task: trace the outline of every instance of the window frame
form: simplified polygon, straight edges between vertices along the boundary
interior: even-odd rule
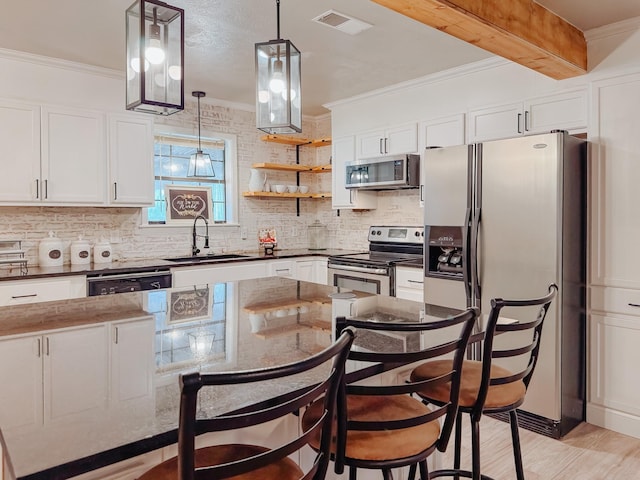
[[[223,223],[219,223],[209,222],[209,228],[225,227],[230,226],[239,226],[239,220],[238,160],[237,153],[237,136],[232,134],[221,133],[206,129],[201,131],[201,140],[206,141],[223,140],[225,144],[225,208],[227,221]],[[162,124],[156,124],[154,127],[154,146],[156,136],[167,136],[182,137],[197,142],[198,137],[197,132],[193,129]],[[141,222],[141,227],[156,228],[185,228],[174,223],[149,223],[148,218],[148,209],[146,207],[142,209]],[[156,175],[154,167],[153,175],[154,183]]]

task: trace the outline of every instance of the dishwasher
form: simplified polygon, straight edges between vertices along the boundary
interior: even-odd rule
[[[152,271],[143,271],[124,273],[102,273],[94,275],[87,275],[87,296],[94,296],[143,291],[171,288],[172,284],[172,275],[169,269],[157,269]]]

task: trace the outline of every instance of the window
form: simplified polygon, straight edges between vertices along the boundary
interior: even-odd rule
[[[154,144],[154,170],[155,182],[154,190],[155,206],[146,209],[147,221],[148,225],[161,225],[166,223],[166,214],[165,189],[166,185],[207,187],[211,189],[212,211],[208,213],[214,224],[235,223],[236,201],[235,174],[236,168],[235,137],[227,135],[209,135],[201,137],[201,144],[203,152],[209,154],[212,161],[214,172],[214,177],[187,177],[188,168],[191,155],[196,153],[198,146],[198,137],[182,133],[179,128],[172,128],[170,132],[157,129]]]

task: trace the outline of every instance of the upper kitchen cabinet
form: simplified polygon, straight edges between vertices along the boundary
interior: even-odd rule
[[[40,197],[43,203],[61,204],[102,205],[105,200],[106,156],[106,136],[103,114],[99,112],[65,107],[52,107],[46,106],[42,108],[41,139],[41,160]]]
[[[471,110],[468,114],[468,139],[469,143],[547,132],[558,129],[567,131],[586,130],[587,124],[587,98],[586,88],[547,96],[534,97],[521,102]]]
[[[153,205],[154,201],[153,143],[153,120],[149,116],[135,115],[113,115],[108,116],[109,130],[109,204],[143,206]]]
[[[346,188],[346,162],[355,160],[355,135],[344,136],[333,140],[332,145],[332,207],[335,209],[373,209],[377,207],[377,198],[375,192],[367,192],[360,190]]]
[[[419,151],[421,156],[426,148],[446,147],[451,146],[461,145],[465,143],[465,114],[458,114],[441,118],[430,120],[420,122],[418,128],[418,139]],[[425,182],[423,169],[421,169],[420,194],[419,201],[422,208],[424,205],[424,186]]]
[[[414,122],[382,129],[375,130],[356,135],[357,152],[356,153],[357,158],[368,158],[381,156],[416,152],[418,147],[417,124]]]
[[[29,203],[39,201],[40,167],[40,109],[38,105],[5,101],[0,101],[0,142],[3,147],[3,155],[0,155],[0,168],[6,173],[0,177],[0,202],[12,202]]]

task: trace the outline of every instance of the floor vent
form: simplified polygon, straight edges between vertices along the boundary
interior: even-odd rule
[[[372,27],[372,25],[334,10],[330,10],[312,19],[313,21],[338,30],[351,35],[355,35],[367,29]]]

